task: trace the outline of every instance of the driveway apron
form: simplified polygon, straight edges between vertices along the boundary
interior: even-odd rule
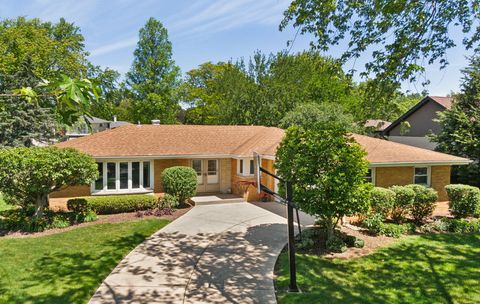
[[[93,304],[102,303],[276,303],[273,281],[273,269],[278,255],[286,243],[286,222],[285,218],[248,203],[221,203],[197,206],[183,216],[157,232],[127,255],[105,280],[89,302]]]

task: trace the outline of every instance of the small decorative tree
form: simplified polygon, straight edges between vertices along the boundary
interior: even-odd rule
[[[38,218],[42,216],[45,208],[48,207],[48,197],[51,192],[58,190],[65,186],[89,184],[97,178],[98,173],[95,161],[89,156],[74,149],[62,149],[54,147],[34,147],[30,148],[14,148],[0,149],[0,191],[7,195],[11,203],[19,204],[23,207],[31,205],[35,205],[35,212],[34,216]]]
[[[334,236],[334,229],[342,217],[368,210],[371,184],[365,182],[363,177],[367,174],[368,163],[364,158],[366,153],[347,133],[344,128],[337,125],[324,125],[312,125],[307,128],[295,126],[289,128],[277,151],[275,166],[278,170],[278,174],[285,179],[293,182],[293,199],[303,211],[322,220],[327,228],[327,240]]]
[[[197,175],[194,169],[189,167],[181,166],[175,166],[165,169],[162,173],[162,182],[165,193],[172,195],[178,198],[179,203],[182,204],[189,198],[195,195],[197,186]]]

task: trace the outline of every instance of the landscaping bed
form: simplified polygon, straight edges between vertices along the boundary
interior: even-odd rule
[[[103,280],[125,255],[153,233],[168,224],[169,220],[148,218],[134,221],[93,225],[55,234],[31,238],[0,238],[0,255],[2,259],[0,266],[0,303],[87,303],[90,298]]]

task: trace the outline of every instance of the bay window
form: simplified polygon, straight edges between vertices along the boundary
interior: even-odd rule
[[[153,187],[153,176],[152,161],[135,161],[124,160],[120,161],[113,161],[97,162],[99,177],[92,185],[92,192],[101,194],[104,193],[122,193],[151,191]]]

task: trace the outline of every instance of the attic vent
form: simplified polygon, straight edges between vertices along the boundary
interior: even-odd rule
[[[154,125],[160,125],[160,120],[156,119],[155,120],[151,120],[151,124]]]

